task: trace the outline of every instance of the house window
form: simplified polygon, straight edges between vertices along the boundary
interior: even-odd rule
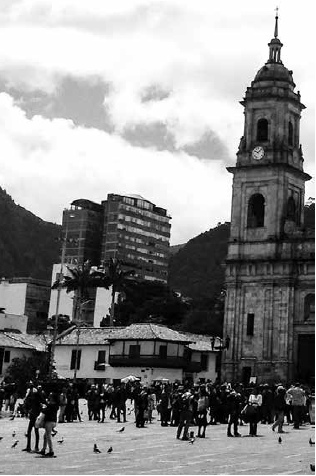
[[[254,334],[254,314],[252,313],[248,313],[247,318],[247,336],[253,336]]]
[[[250,197],[248,204],[248,208],[247,223],[248,228],[252,228],[263,227],[264,225],[265,205],[265,201],[264,197],[260,194],[255,194]]]
[[[100,364],[101,363],[105,363],[106,361],[106,351],[102,351],[104,350],[98,352],[98,358],[97,362]]]
[[[201,370],[203,371],[207,371],[208,369],[208,355],[206,354],[201,354]]]
[[[76,357],[77,352],[76,350],[72,350],[71,358],[70,369],[70,370],[74,370],[75,369]],[[80,368],[81,354],[81,350],[78,350],[77,363],[77,370],[81,369]]]
[[[260,141],[264,141],[268,140],[268,123],[267,119],[259,119],[257,123],[257,140]]]
[[[314,320],[315,318],[315,294],[311,293],[310,293],[306,295],[304,301],[304,321],[310,320]]]
[[[289,146],[293,146],[293,125],[290,121],[288,124],[288,142]]]
[[[161,345],[159,348],[159,357],[162,359],[166,359],[167,357],[167,346],[165,345]]]
[[[4,363],[9,363],[10,361],[10,352],[9,350],[5,350],[4,355]]]
[[[130,345],[129,350],[129,357],[132,358],[138,358],[140,355],[140,345]]]

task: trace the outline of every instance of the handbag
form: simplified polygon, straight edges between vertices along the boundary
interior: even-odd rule
[[[36,419],[34,427],[38,429],[39,428],[44,428],[45,426],[45,414],[41,412]]]

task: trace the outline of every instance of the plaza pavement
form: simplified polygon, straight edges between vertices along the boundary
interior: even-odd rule
[[[84,421],[57,425],[58,433],[54,439],[54,448],[57,458],[47,459],[21,451],[26,445],[25,433],[28,420],[24,418],[16,418],[12,422],[6,417],[0,419],[0,434],[3,438],[0,442],[0,474],[92,474],[148,474],[152,475],[167,474],[233,474],[237,475],[260,474],[313,474],[310,469],[310,463],[314,463],[314,446],[309,446],[309,438],[314,439],[314,426],[305,425],[299,430],[293,430],[292,426],[284,426],[286,433],[282,435],[282,444],[278,443],[278,434],[271,431],[271,427],[267,425],[259,425],[258,438],[247,437],[249,429],[247,424],[239,428],[243,438],[227,438],[225,425],[208,426],[206,439],[197,438],[193,444],[175,439],[176,427],[162,427],[156,419],[144,429],[135,428],[133,413],[129,417],[123,433],[116,431],[124,425],[108,418],[108,411],[106,421],[102,424],[87,419],[86,407],[81,400]],[[93,443],[98,444],[101,454],[93,454]],[[10,448],[16,439],[20,440],[16,448]],[[114,451],[108,455],[107,450],[111,445]],[[65,441],[61,445],[56,442],[62,437]],[[13,430],[17,436],[12,437]],[[40,430],[42,441],[43,430]],[[196,426],[190,429],[196,431]]]

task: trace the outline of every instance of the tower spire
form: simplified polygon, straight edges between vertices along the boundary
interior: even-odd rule
[[[275,11],[276,12],[275,19],[274,38],[272,39],[268,45],[269,47],[269,58],[268,62],[271,63],[281,63],[282,65],[281,56],[281,50],[282,46],[283,46],[278,37],[278,14],[279,8],[277,7],[276,6]]]
[[[278,36],[278,9],[279,11],[278,5],[275,9],[276,13],[275,20],[274,38],[277,38]]]

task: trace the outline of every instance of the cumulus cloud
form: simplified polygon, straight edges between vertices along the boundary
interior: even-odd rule
[[[45,119],[39,116],[29,119],[8,94],[0,93],[0,138],[2,146],[2,155],[7,159],[3,162],[0,172],[0,182],[4,183],[16,201],[40,216],[53,221],[60,221],[62,209],[76,198],[87,198],[97,201],[105,199],[108,193],[120,193],[137,192],[158,205],[166,208],[173,218],[172,223],[172,243],[183,242],[214,225],[220,220],[229,219],[230,209],[230,178],[220,161],[211,162],[199,160],[184,153],[174,153],[145,149],[132,146],[122,138],[96,129],[88,129],[74,125],[72,121],[61,119]],[[223,195],[223,185],[228,192]],[[198,193],[196,188],[198,182]]]
[[[219,221],[229,217],[230,177],[225,170],[225,165],[234,161],[240,137],[243,133],[243,111],[239,103],[256,72],[268,58],[267,44],[273,34],[275,2],[232,1],[188,0],[118,0],[111,2],[98,0],[2,0],[0,7],[0,43],[6,47],[0,49],[0,90],[9,93],[1,96],[3,126],[1,134],[7,157],[0,169],[2,183],[20,203],[46,219],[60,220],[61,209],[79,195],[96,200],[104,199],[108,192],[130,192],[139,193],[167,208],[173,216],[173,241],[183,241]],[[280,8],[280,37],[284,45],[282,56],[285,65],[292,69],[304,102],[308,108],[302,115],[301,141],[303,145],[306,171],[313,173],[314,141],[314,81],[313,54],[307,62],[302,52],[313,34],[313,2],[304,4],[304,22],[297,22],[297,2],[288,0]],[[216,193],[224,204],[219,207]]]

